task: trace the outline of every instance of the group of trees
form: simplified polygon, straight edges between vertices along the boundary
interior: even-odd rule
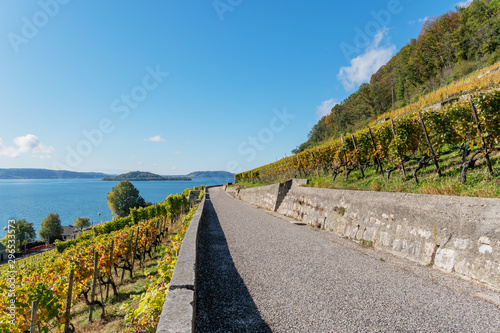
[[[494,63],[500,59],[500,0],[475,0],[466,8],[459,8],[455,11],[450,11],[441,16],[429,18],[424,24],[417,39],[413,39],[396,54],[386,65],[381,67],[371,78],[370,83],[362,84],[357,91],[332,109],[331,113],[323,118],[313,127],[308,136],[308,140],[292,152],[297,153],[318,145],[331,137],[337,137],[364,127],[370,121],[394,107],[403,107],[417,100],[421,96],[455,80],[460,79],[478,69]]]
[[[36,233],[33,224],[25,219],[20,219],[10,224],[9,230],[12,230],[10,234],[15,236],[16,249],[21,250],[29,243],[35,241],[36,237]],[[62,229],[60,218],[57,213],[49,213],[42,221],[40,230],[38,234],[42,240],[52,244],[57,239],[62,239],[63,227]],[[89,218],[78,217],[74,221],[75,226],[81,229],[90,225]],[[9,237],[9,231],[6,236],[0,241],[5,245],[8,243]]]
[[[128,181],[122,181],[111,190],[107,196],[109,206],[113,214],[119,217],[129,216],[131,209],[136,208],[145,207],[147,204],[139,194],[139,191]],[[41,239],[51,244],[57,239],[62,240],[63,227],[58,213],[50,213],[43,219],[39,233]],[[10,233],[15,235],[16,249],[20,250],[30,242],[34,241],[36,237],[36,233],[33,224],[24,219],[20,219],[10,224],[10,229],[15,230]],[[86,217],[77,217],[74,221],[74,226],[80,229],[82,229],[90,226],[90,220]],[[8,245],[9,233],[1,241],[4,245]]]

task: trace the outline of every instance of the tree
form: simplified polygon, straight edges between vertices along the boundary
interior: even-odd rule
[[[11,224],[9,229],[13,229],[15,232],[15,239],[16,249],[20,250],[29,242],[35,240],[36,235],[35,230],[32,223],[29,222],[25,219],[15,220],[15,223]],[[1,240],[2,244],[7,245],[8,235]]]
[[[50,245],[57,239],[62,240],[62,234],[63,230],[60,219],[58,214],[54,213],[49,213],[46,218],[42,221],[41,228],[39,234],[43,241],[47,241]]]
[[[90,222],[89,218],[79,217],[77,217],[74,221],[74,226],[80,229],[82,229],[90,226]]]
[[[119,184],[112,188],[112,192],[109,192],[107,196],[108,204],[113,214],[119,217],[124,217],[129,215],[132,208],[137,208],[147,206],[144,200],[139,194],[139,190],[133,186],[133,185],[130,181],[124,180],[119,183]]]

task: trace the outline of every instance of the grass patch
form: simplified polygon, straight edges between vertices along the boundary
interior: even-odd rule
[[[250,182],[239,182],[234,184],[235,185],[241,186],[243,188],[257,187],[262,186],[269,185],[269,183],[259,182],[254,183]]]

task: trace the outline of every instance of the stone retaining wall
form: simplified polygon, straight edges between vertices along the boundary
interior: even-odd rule
[[[280,189],[280,184],[271,185],[251,188],[241,190],[237,193],[237,197],[242,200],[263,208],[274,211],[276,209],[276,205]]]
[[[292,185],[278,206],[273,207],[272,202],[277,202],[280,184],[263,187],[239,190],[238,198],[259,206],[302,221],[315,227],[334,232],[340,236],[359,241],[376,248],[426,265],[433,265],[443,270],[482,282],[496,288],[500,288],[500,199],[475,198],[397,193],[354,191],[311,188]]]

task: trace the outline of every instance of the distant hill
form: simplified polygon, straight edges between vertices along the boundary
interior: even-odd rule
[[[136,171],[123,174],[119,175],[115,177],[111,177],[107,176],[102,179],[104,181],[121,181],[125,180],[132,181],[180,181],[191,180],[191,177],[185,176],[170,176],[166,177],[162,176],[149,172]]]
[[[89,172],[76,172],[64,170],[32,169],[34,168],[11,168],[7,169],[0,169],[0,179],[72,179],[95,178],[101,178],[107,176],[107,175],[103,173]]]
[[[196,178],[233,178],[234,174],[229,172],[223,171],[198,171],[188,174],[189,177]]]
[[[235,174],[224,171],[199,171],[193,172],[186,176],[163,176],[148,172],[135,171],[113,177],[108,174],[96,172],[78,172],[63,170],[55,170],[31,168],[0,168],[0,179],[95,179],[100,179],[108,181],[134,180],[135,181],[171,181],[190,180],[193,178],[233,178]]]

